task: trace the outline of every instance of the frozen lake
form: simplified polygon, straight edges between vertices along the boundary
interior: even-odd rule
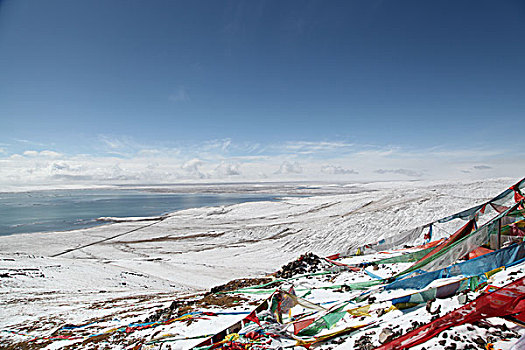
[[[0,193],[0,235],[7,235],[23,233],[74,230],[102,224],[97,218],[102,217],[118,217],[153,216],[184,209],[235,204],[247,202],[275,200],[276,196],[267,194],[252,194],[224,193],[216,194],[172,193],[162,193],[131,189],[87,189],[85,190],[58,190],[15,193]]]

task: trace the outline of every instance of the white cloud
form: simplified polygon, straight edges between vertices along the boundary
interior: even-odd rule
[[[231,139],[226,139],[222,141],[224,142],[223,143],[221,149],[224,152],[226,152],[230,146],[231,144]]]
[[[223,178],[221,177],[237,176],[241,175],[240,169],[239,171],[240,165],[238,164],[234,164],[225,162],[221,162],[215,169],[214,172],[216,176]]]
[[[46,145],[42,143],[30,140],[22,139],[15,139],[17,138],[13,139],[13,140],[19,143],[27,144],[35,146],[43,146],[45,147]]]
[[[126,157],[133,155],[139,150],[145,148],[138,144],[131,138],[125,136],[103,135],[98,135],[98,141],[97,148],[101,151],[105,153]]]
[[[142,157],[155,157],[163,155],[164,153],[163,151],[156,149],[142,149],[144,150],[140,150],[137,154]]]
[[[23,155],[27,156],[32,157],[38,156],[39,152],[32,150],[27,150],[23,152]]]
[[[202,161],[200,159],[196,158],[189,160],[182,165],[181,168],[184,170],[192,172],[193,171],[198,171],[198,167],[202,165]]]
[[[206,175],[205,174],[201,172],[199,168],[203,165],[203,163],[200,159],[196,158],[192,158],[194,159],[189,160],[183,164],[182,164],[181,168],[189,175],[199,177],[197,178],[202,179],[206,177]]]
[[[388,157],[396,155],[401,155],[406,154],[397,149],[392,147],[388,147],[388,148],[381,149],[371,148],[373,149],[362,150],[356,153],[357,156],[366,157]]]
[[[488,170],[493,168],[491,166],[483,165],[477,165],[472,167],[477,170]]]
[[[326,174],[333,175],[344,175],[355,174],[359,174],[359,172],[355,170],[351,169],[347,169],[340,166],[330,165],[326,165],[321,168],[321,172]]]
[[[37,151],[31,150],[27,150],[23,152],[23,155],[29,157],[41,157],[56,158],[61,156],[63,155],[59,153],[54,151],[48,150],[44,150],[39,152]]]
[[[232,141],[229,137],[224,139],[218,140],[211,140],[206,142],[201,146],[199,147],[203,152],[218,151],[225,153],[229,151],[231,144],[232,146]]]
[[[461,159],[465,158],[476,159],[482,159],[490,157],[495,157],[503,155],[507,153],[507,150],[487,149],[479,149],[481,148],[473,149],[449,149],[437,148],[433,148],[428,150],[424,150],[424,152],[431,156],[437,157],[441,157],[451,159]]]
[[[303,171],[303,169],[298,162],[291,163],[288,161],[283,161],[279,168],[275,173],[276,174],[301,174]]]
[[[422,176],[422,173],[409,169],[379,169],[374,171],[379,174],[396,174],[408,176],[413,177],[418,177]]]
[[[522,177],[525,172],[525,153],[507,152],[503,150],[435,149],[406,149],[394,146],[357,145],[343,142],[288,142],[276,144],[238,143],[228,138],[177,146],[163,144],[145,145],[126,137],[100,136],[94,144],[93,154],[66,155],[54,150],[28,150],[19,154],[7,154],[0,158],[0,191],[2,186],[49,185],[55,184],[162,183],[205,181],[279,181],[283,180],[364,181],[407,179],[474,179],[490,177]]]
[[[306,141],[294,141],[292,142],[286,142],[282,148],[290,152],[306,155],[307,154],[311,154],[331,152],[340,151],[338,152],[351,150],[354,144],[345,142],[330,142],[322,141],[318,142]]]
[[[54,151],[48,150],[44,150],[39,153],[39,155],[45,157],[56,158],[61,156],[63,155],[59,153]]]
[[[68,164],[64,163],[53,163],[51,166],[54,171],[70,170],[70,166]]]

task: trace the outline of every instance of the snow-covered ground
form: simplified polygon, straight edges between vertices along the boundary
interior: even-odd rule
[[[222,207],[190,209],[155,218],[112,219],[115,223],[77,231],[23,234],[0,237],[0,331],[0,344],[28,344],[37,348],[83,347],[73,340],[51,341],[38,340],[27,342],[36,336],[50,336],[66,324],[82,325],[95,322],[101,330],[136,322],[142,322],[155,310],[164,308],[174,300],[200,293],[233,279],[263,277],[306,252],[312,252],[320,256],[352,251],[359,246],[417,227],[484,202],[500,193],[519,180],[506,178],[471,182],[404,182],[357,184],[348,193],[321,195],[319,187],[313,189],[310,197],[288,197],[276,202],[254,202]],[[213,333],[247,315],[224,315],[184,325],[184,332],[175,327],[173,331],[186,337]],[[444,224],[434,225],[434,239],[448,236],[465,223],[457,220]],[[114,338],[101,341],[108,348],[120,349],[130,345],[123,340]],[[228,306],[230,310],[239,311],[254,308],[247,303],[261,300],[250,296],[237,307]],[[177,342],[176,348],[193,346],[200,341]],[[159,334],[139,330],[133,339],[142,333],[151,340]],[[481,220],[486,220],[496,213],[488,209]],[[325,301],[333,295],[314,296],[317,301]],[[157,327],[158,332],[169,332],[169,326]],[[341,348],[351,348],[350,343],[342,343]],[[301,193],[308,194],[307,188]],[[16,335],[6,331],[21,333]]]

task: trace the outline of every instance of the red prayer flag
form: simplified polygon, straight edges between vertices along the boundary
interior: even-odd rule
[[[255,310],[249,314],[249,315],[245,317],[245,320],[253,322],[257,324],[261,327],[262,327],[260,321],[256,315]]]
[[[307,319],[295,322],[294,325],[294,334],[296,335],[303,329],[307,327],[314,322],[315,318],[309,318],[311,319]]]

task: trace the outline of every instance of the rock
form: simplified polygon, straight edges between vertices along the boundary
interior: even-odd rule
[[[172,302],[169,307],[169,310],[172,311],[178,307],[179,306],[179,302],[180,301],[176,300]]]
[[[295,275],[317,272],[326,268],[328,263],[323,259],[316,255],[312,253],[307,253],[302,255],[296,260],[289,263],[283,266],[275,275],[278,278],[283,278],[285,279],[293,277]]]
[[[440,313],[441,305],[438,305],[438,306],[434,311],[430,310],[432,309],[432,304],[433,300],[428,300],[426,306],[426,311],[433,315],[436,315]]]
[[[430,313],[431,312],[432,300],[428,300],[430,301],[427,301],[426,306],[426,311]]]
[[[379,335],[379,341],[382,345],[383,344],[390,342],[393,338],[394,340],[394,332],[389,328],[384,328]]]
[[[483,348],[485,347],[486,343],[484,339],[478,336],[478,337],[472,339],[477,345],[482,347]]]
[[[370,350],[374,349],[374,346],[371,341],[371,337],[370,336],[365,334],[362,337],[355,341],[354,346],[355,349],[358,350]]]
[[[420,327],[426,324],[427,323],[422,322],[414,321],[411,323],[411,327],[407,328],[406,331],[407,332],[411,331]]]
[[[508,331],[508,332],[503,333],[502,337],[506,339],[518,338],[520,337],[516,332],[512,331]]]

